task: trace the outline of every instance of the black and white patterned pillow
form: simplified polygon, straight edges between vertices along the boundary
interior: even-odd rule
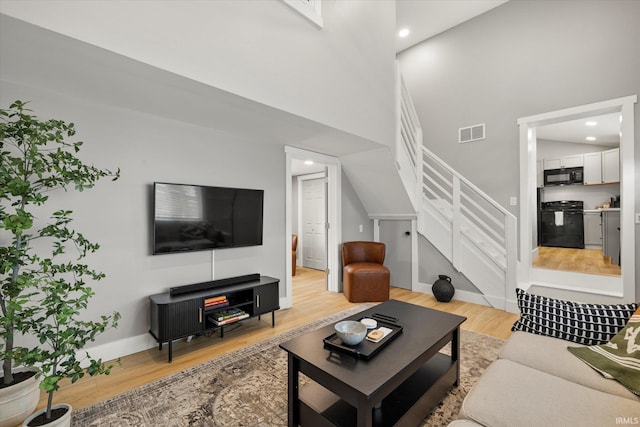
[[[621,330],[638,307],[637,303],[608,305],[604,304],[587,304],[555,299],[528,293],[521,289],[516,289],[517,301],[521,317],[513,324],[512,331],[523,331],[548,336],[586,345],[598,345],[606,343]]]

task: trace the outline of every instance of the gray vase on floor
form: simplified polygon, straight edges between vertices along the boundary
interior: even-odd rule
[[[435,281],[432,286],[432,290],[433,294],[438,301],[443,302],[449,302],[455,294],[455,289],[451,282],[451,278],[445,275],[439,275],[439,279]]]

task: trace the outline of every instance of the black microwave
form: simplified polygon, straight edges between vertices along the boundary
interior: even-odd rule
[[[578,184],[583,184],[583,167],[575,167],[571,168],[567,168],[544,170],[544,186],[554,186]]]

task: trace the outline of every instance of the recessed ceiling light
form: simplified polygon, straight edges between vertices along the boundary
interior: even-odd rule
[[[408,36],[410,32],[411,31],[407,28],[402,28],[398,33],[399,37],[403,38]]]
[[[586,140],[591,141],[595,141],[596,139],[596,137],[590,136],[586,137]]]
[[[597,125],[598,123],[595,121],[587,121],[585,124],[592,127]]]
[[[315,163],[311,160],[305,160],[304,163],[306,165],[312,165]]]

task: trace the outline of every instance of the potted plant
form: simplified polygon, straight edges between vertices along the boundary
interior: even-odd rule
[[[24,102],[16,101],[6,110],[0,108],[0,232],[0,336],[0,356],[3,361],[3,384],[15,384],[14,366],[32,367],[43,377],[40,388],[49,393],[46,418],[51,419],[52,393],[59,388],[59,380],[69,377],[73,383],[86,373],[93,375],[109,372],[110,367],[86,354],[86,361],[81,360],[77,354],[84,346],[107,328],[117,326],[118,313],[102,317],[97,321],[80,320],[79,315],[87,306],[93,292],[87,281],[101,280],[105,275],[81,263],[82,258],[98,249],[99,245],[91,242],[70,227],[72,212],[68,210],[46,211],[47,203],[53,190],[74,188],[79,191],[91,188],[101,178],[111,176],[115,181],[119,176],[119,170],[114,173],[85,164],[76,156],[83,142],[70,143],[65,140],[75,134],[75,124],[57,120],[40,120],[27,109]],[[33,346],[17,345],[15,341],[19,336],[25,343],[36,342]],[[67,251],[72,247],[78,250],[78,257],[71,256]],[[45,217],[51,217],[49,222],[41,222]]]

